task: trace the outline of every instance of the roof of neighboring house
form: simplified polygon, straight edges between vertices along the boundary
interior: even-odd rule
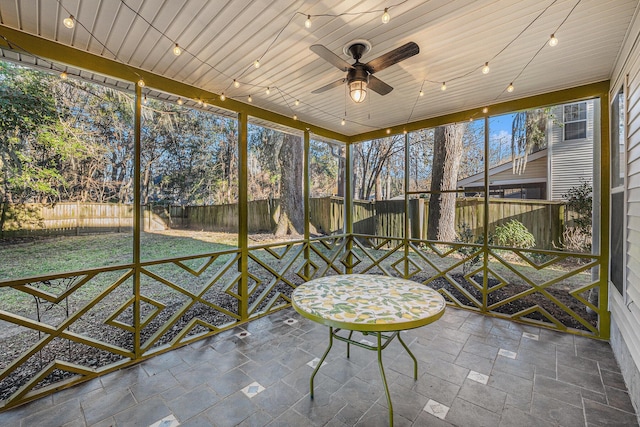
[[[489,169],[490,184],[497,185],[513,184],[536,183],[543,183],[547,182],[546,165],[547,154],[548,150],[544,149],[537,152],[533,153],[528,156],[526,168],[522,174],[514,174],[508,172],[513,170],[513,161],[502,164]],[[475,187],[484,185],[484,173],[482,172],[468,177],[458,181],[457,187]],[[542,175],[541,171],[544,171],[544,175]]]

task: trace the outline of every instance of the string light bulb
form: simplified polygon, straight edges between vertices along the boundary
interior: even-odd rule
[[[420,97],[424,96],[424,91],[422,90],[420,90],[419,95]]]
[[[252,102],[252,98],[250,94],[247,99],[250,104]]]
[[[298,117],[295,113],[293,116],[293,120],[298,120]]]
[[[304,24],[307,29],[309,29],[311,26],[312,25],[311,20],[311,16],[309,15],[307,15],[307,19],[306,19]]]
[[[384,12],[381,18],[383,24],[387,24],[390,20],[390,15],[388,12],[388,8],[386,8],[385,7]]]
[[[143,102],[146,106],[148,103],[147,95],[145,93],[143,100]]]
[[[225,101],[226,99],[226,95],[225,97],[224,93],[221,93],[220,98],[221,101]]]
[[[386,129],[386,134],[390,134],[391,133],[391,129]]]
[[[141,78],[137,81],[137,85],[140,87],[145,87],[145,83],[143,79]]]
[[[484,107],[482,110],[482,111],[484,114],[488,113],[488,107]]]
[[[254,68],[258,69],[260,66],[260,61],[257,59],[256,59],[253,64],[254,66]]]
[[[447,88],[446,84],[444,81],[441,86],[441,91],[445,91]]]
[[[409,132],[405,129],[403,129],[403,134],[407,135],[406,134]]]
[[[299,102],[300,103],[298,99],[297,98],[294,102],[295,107],[296,106],[299,106]]]
[[[75,18],[71,14],[70,16],[64,19],[63,21],[63,25],[68,28],[70,29],[74,28],[75,24]]]
[[[183,104],[183,100],[180,98],[178,98],[177,103],[178,105],[182,106]]]
[[[555,36],[555,34],[551,34],[550,38],[548,42],[549,46],[553,47],[557,45],[558,44],[558,40]]]
[[[484,66],[482,68],[482,73],[486,75],[487,74],[488,74],[490,70],[489,64],[487,61]]]
[[[233,85],[235,88],[239,88],[240,87],[240,83],[235,79],[233,81]]]
[[[176,57],[177,56],[181,55],[182,51],[182,50],[178,44],[176,43],[174,47],[173,48],[173,53]]]
[[[67,73],[64,71],[59,74],[61,75],[59,75],[62,80],[66,80],[68,77]]]
[[[197,105],[199,106],[203,106],[203,102],[202,99],[198,99],[197,101]]]
[[[510,83],[508,87],[507,88],[507,92],[511,92],[510,93],[514,91],[514,88],[513,83]]]
[[[341,120],[341,124],[343,127],[346,123],[346,120],[344,119]]]
[[[268,96],[270,93],[270,89],[271,88],[267,87],[265,92]]]

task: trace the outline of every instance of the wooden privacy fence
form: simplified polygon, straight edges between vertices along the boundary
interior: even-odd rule
[[[133,206],[120,204],[82,203],[57,203],[53,205],[36,204],[10,205],[7,211],[6,220],[2,233],[3,238],[33,235],[76,235],[88,233],[131,231],[133,224]],[[523,223],[536,239],[536,248],[551,249],[560,242],[567,218],[571,218],[571,214],[565,213],[565,203],[535,200],[489,199],[489,234],[494,233],[496,226],[515,219]],[[145,205],[143,211],[143,230],[148,231],[168,228],[236,232],[238,228],[238,204],[204,206]],[[353,204],[353,233],[395,237],[404,237],[404,200],[367,201],[356,200]],[[310,222],[320,234],[342,233],[344,221],[344,200],[340,197],[310,198]],[[473,241],[478,241],[483,234],[485,207],[482,198],[467,198],[457,199],[456,215],[457,229],[469,228],[473,235]],[[250,232],[267,232],[273,230],[279,216],[279,199],[252,201],[248,203]],[[412,238],[427,239],[428,199],[411,199],[409,203],[410,234]]]
[[[168,228],[184,228],[209,231],[218,231],[237,232],[239,215],[237,203],[221,205],[197,206],[153,205],[147,208],[156,216],[162,219]],[[267,232],[274,230],[279,214],[280,205],[278,199],[269,199],[248,202],[248,224],[250,232]]]
[[[566,211],[564,202],[537,200],[520,200],[491,198],[489,202],[489,236],[495,231],[496,227],[514,219],[520,221],[532,233],[536,240],[536,248],[551,249],[558,246],[564,232]],[[404,237],[404,220],[405,200],[365,201],[355,200],[353,209],[354,233],[393,237]],[[314,199],[311,204],[311,223],[328,234],[341,230],[343,222],[343,199],[338,197]],[[483,198],[466,197],[457,199],[456,208],[456,226],[459,231],[468,226],[472,233],[471,242],[478,242],[483,235],[485,208]],[[428,207],[428,199],[411,199],[409,203],[410,238],[427,239]]]
[[[90,203],[69,202],[50,204],[12,204],[7,206],[5,215],[6,219],[1,232],[1,238],[52,235],[77,235],[93,233],[118,232],[130,232],[133,227],[133,206],[128,204]],[[144,232],[171,228],[237,232],[238,228],[238,204],[203,206],[149,205],[144,205],[142,223]],[[279,201],[273,199],[249,202],[249,232],[264,232],[273,230],[279,215]]]
[[[133,206],[122,204],[88,203],[71,202],[67,203],[43,204],[34,203],[5,205],[5,222],[2,229],[2,237],[6,238],[36,235],[78,235],[88,233],[111,232],[120,232],[131,230],[133,226]]]

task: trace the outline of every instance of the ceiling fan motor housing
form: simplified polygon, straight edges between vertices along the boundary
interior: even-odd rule
[[[354,67],[348,70],[347,79],[347,83],[350,83],[354,81],[360,81],[369,82],[369,74],[366,70],[362,64],[354,64]]]

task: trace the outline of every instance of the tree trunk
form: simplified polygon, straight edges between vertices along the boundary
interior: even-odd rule
[[[280,192],[280,214],[275,233],[276,236],[281,237],[288,234],[293,234],[302,235],[304,231],[303,177],[303,147],[301,138],[290,134],[285,134],[282,146],[279,152],[278,159],[281,171]]]
[[[382,190],[382,184],[380,176],[378,174],[375,179],[375,200],[381,200],[383,199]]]
[[[463,148],[462,138],[465,130],[465,123],[436,127],[434,135],[434,147],[431,189],[432,193],[429,202],[427,238],[433,240],[453,242],[456,238],[455,216],[456,198],[456,193],[438,193],[445,190],[454,190],[457,186],[457,180]]]
[[[345,197],[345,188],[346,166],[346,150],[344,146],[339,149],[338,168],[338,183],[337,196],[341,197]]]

